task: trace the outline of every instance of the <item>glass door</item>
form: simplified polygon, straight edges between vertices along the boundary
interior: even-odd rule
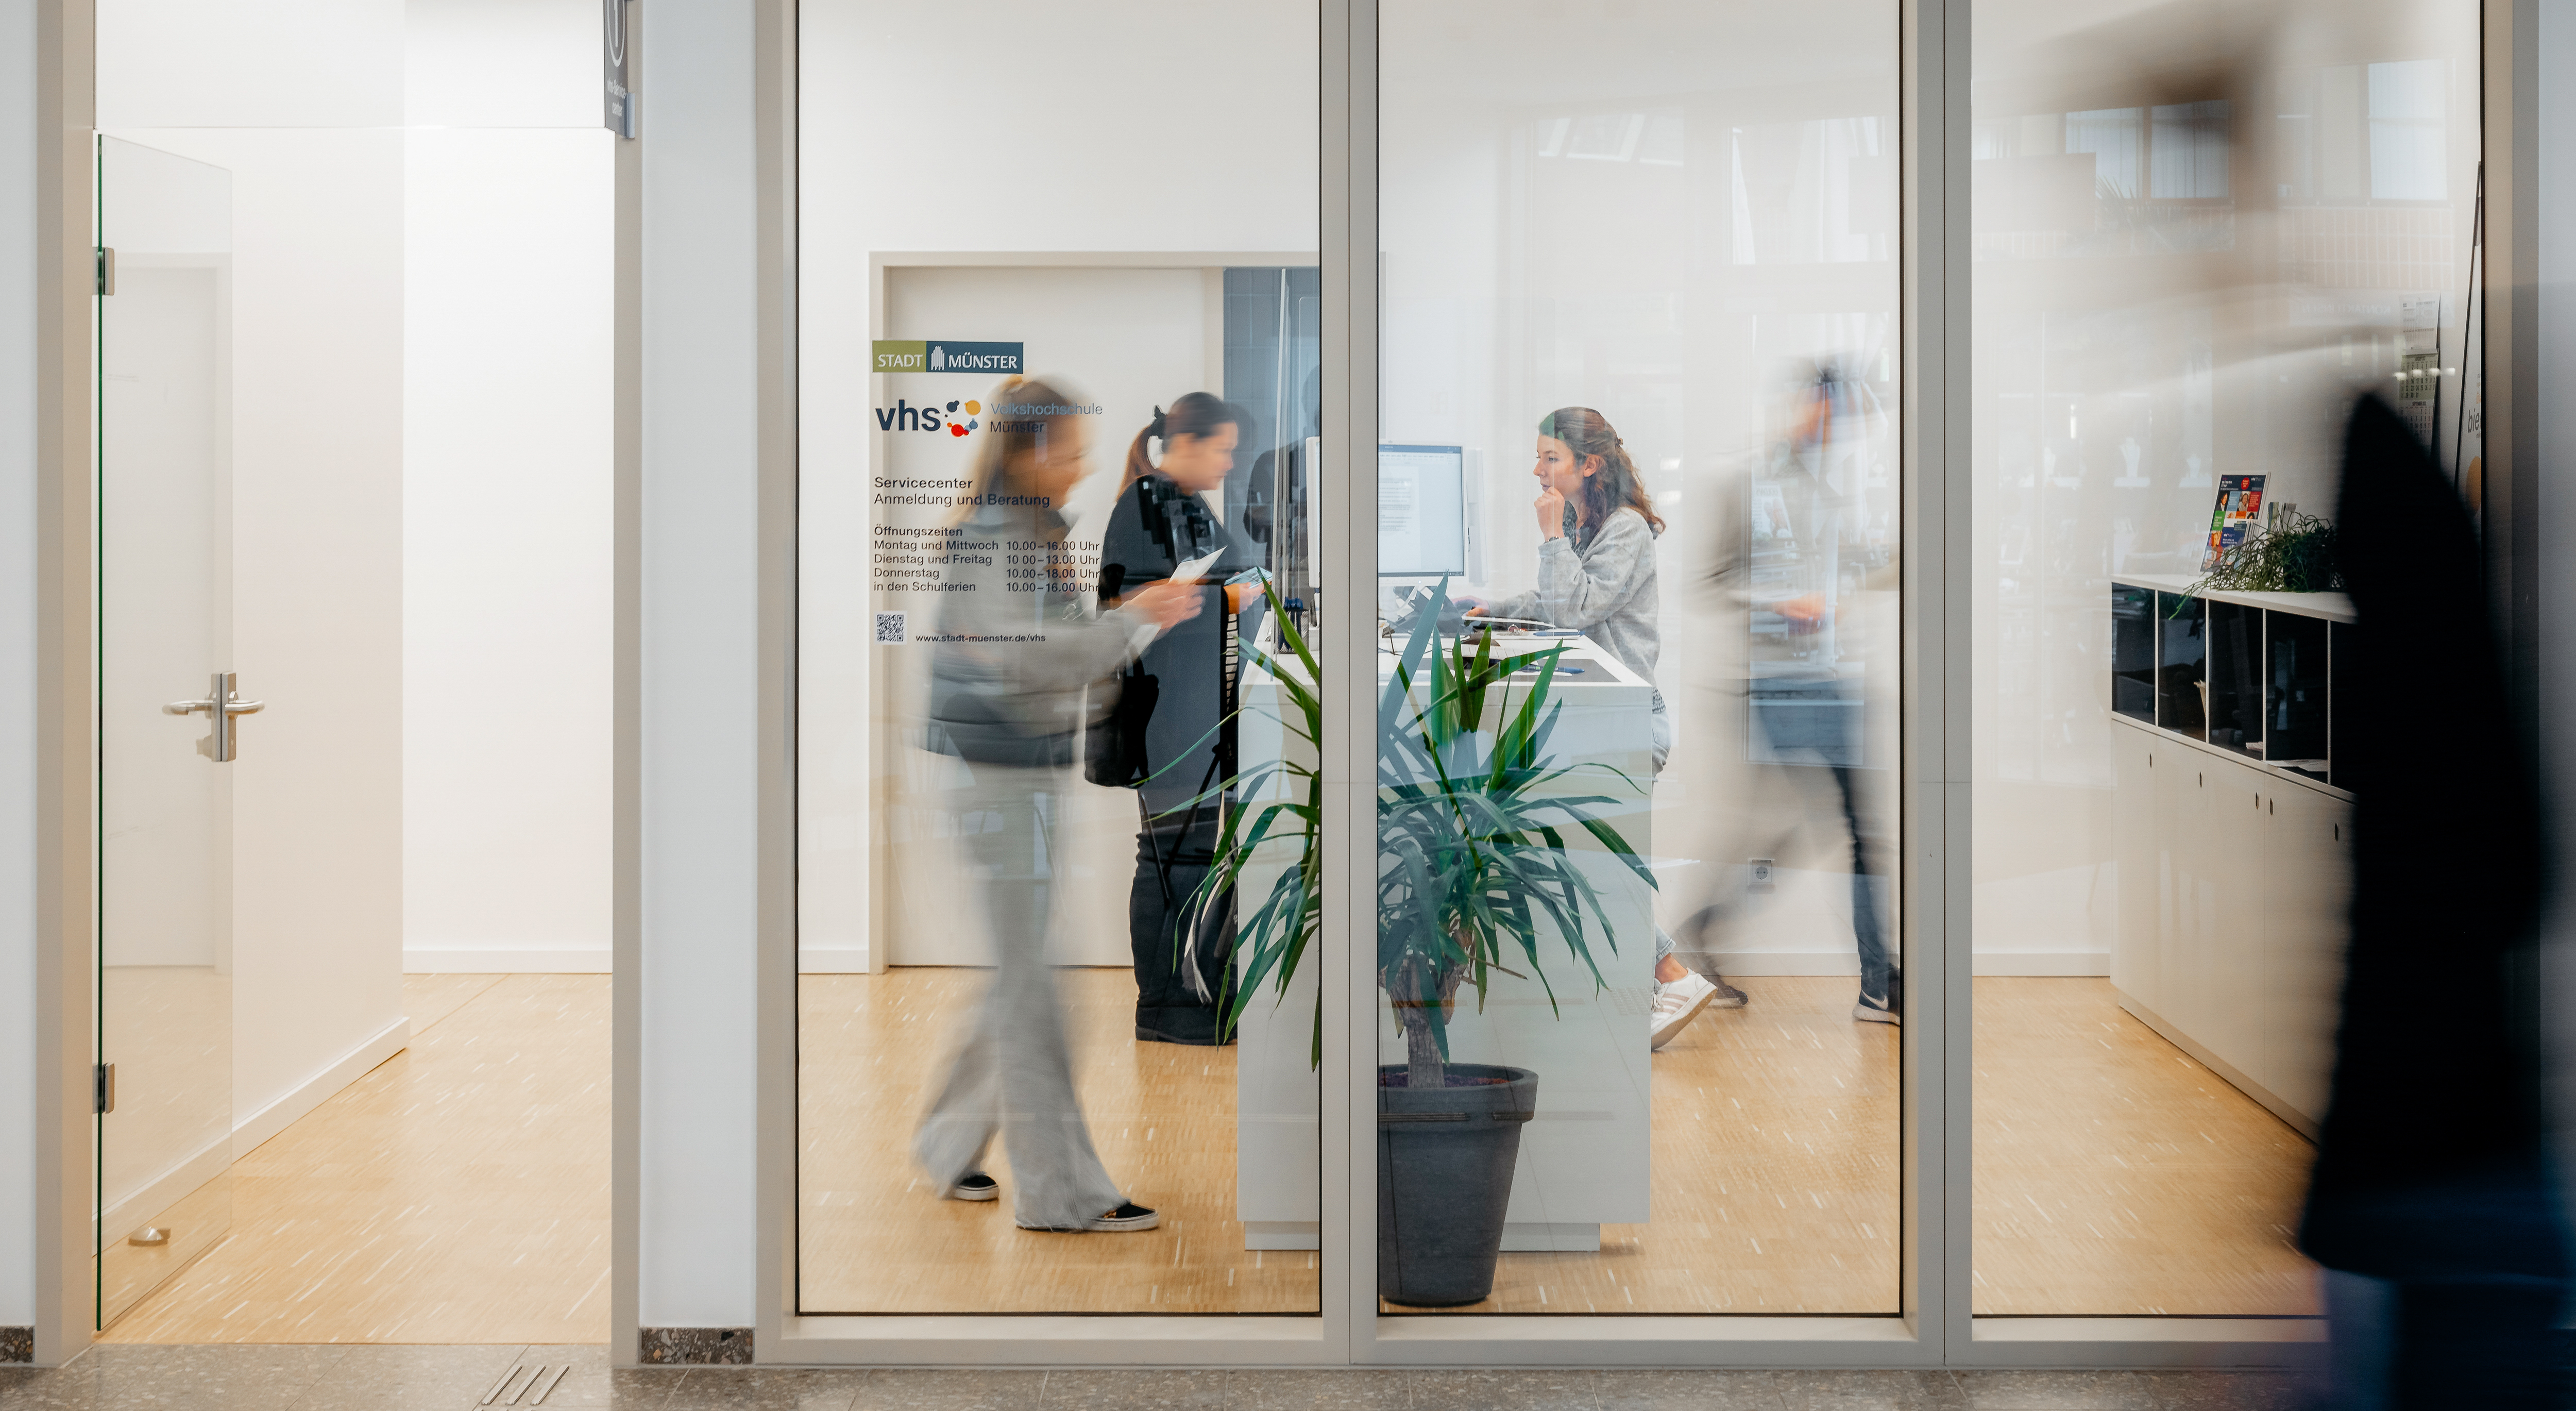
[[[248,703],[230,672],[230,175],[223,170],[112,138],[98,141],[96,360],[100,734],[95,1237],[98,1324],[103,1328],[224,1236],[230,1224],[232,1143],[231,772]]]

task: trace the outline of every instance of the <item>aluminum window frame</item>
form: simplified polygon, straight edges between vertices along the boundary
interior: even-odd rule
[[[763,902],[759,959],[760,1057],[756,1361],[763,1365],[1378,1367],[2284,1368],[2316,1366],[2323,1326],[2314,1320],[2209,1318],[1976,1318],[1972,1311],[1973,534],[1969,191],[1971,0],[1890,0],[1899,11],[1900,247],[1902,386],[1901,933],[1914,995],[1900,1044],[1900,1312],[1883,1317],[1654,1315],[1627,1317],[1381,1315],[1375,1292],[1374,1171],[1356,1126],[1371,1110],[1375,1056],[1373,976],[1356,959],[1375,916],[1360,880],[1374,867],[1370,606],[1377,544],[1364,507],[1374,506],[1381,281],[1378,245],[1378,0],[1322,0],[1320,82],[1325,458],[1319,532],[1346,546],[1324,574],[1329,729],[1322,752],[1330,819],[1321,981],[1344,1000],[1324,1013],[1322,1315],[800,1315],[795,1310],[793,750],[764,751]],[[784,385],[793,388],[795,0],[761,0],[763,127],[763,232],[780,231],[780,270],[762,286],[783,326]],[[790,655],[774,718],[793,722],[793,391],[765,408],[786,422],[786,463],[762,492],[784,514],[780,553],[764,555],[763,634]],[[2532,0],[2487,0],[2491,14]]]

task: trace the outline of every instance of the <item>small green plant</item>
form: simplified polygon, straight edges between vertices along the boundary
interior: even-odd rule
[[[2335,592],[2343,587],[2337,556],[2336,529],[2330,522],[2293,511],[2224,552],[2206,574],[2185,593],[2187,598],[2209,589],[2262,592]]]
[[[1599,989],[1605,982],[1592,949],[1596,939],[1617,950],[1607,905],[1566,843],[1576,830],[1588,835],[1650,889],[1656,882],[1642,858],[1600,813],[1633,801],[1638,785],[1609,766],[1553,766],[1544,762],[1562,706],[1549,697],[1564,646],[1497,658],[1490,632],[1441,650],[1427,612],[1417,622],[1380,700],[1378,775],[1377,973],[1407,1041],[1407,1085],[1418,1088],[1445,1087],[1449,1021],[1459,989],[1472,987],[1481,1010],[1493,973],[1536,978],[1556,1004],[1538,944],[1548,922]],[[1320,932],[1322,780],[1315,767],[1287,759],[1263,763],[1228,785],[1248,801],[1284,775],[1283,795],[1231,811],[1222,826],[1214,866],[1191,901],[1183,934],[1210,935],[1209,912],[1236,887],[1264,844],[1297,854],[1236,924],[1240,980],[1225,1020],[1229,1032],[1263,984],[1283,995]],[[1312,746],[1323,738],[1317,663],[1272,590],[1268,591],[1282,642],[1304,670],[1303,681],[1254,648],[1251,657],[1274,676],[1292,715],[1281,724]],[[1623,781],[1633,795],[1549,792],[1581,769]],[[1310,1059],[1321,1062],[1320,996]]]

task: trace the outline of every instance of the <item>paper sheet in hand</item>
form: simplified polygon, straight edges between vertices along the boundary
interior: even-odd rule
[[[1185,587],[1197,584],[1222,551],[1218,550],[1178,564],[1168,581]],[[1160,635],[1161,629],[1150,624],[1144,624],[1135,628],[1131,637],[1131,652],[1140,654]]]

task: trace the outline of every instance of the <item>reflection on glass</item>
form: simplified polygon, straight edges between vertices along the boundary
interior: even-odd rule
[[[2266,613],[2266,758],[2270,763],[2325,779],[2329,748],[2327,657],[2328,620],[2285,611]]]
[[[2156,678],[2156,623],[2153,592],[2116,583],[2112,590],[2113,709],[2120,714],[2153,723],[2155,716]]]
[[[99,1326],[104,1326],[224,1236],[231,1216],[232,1100],[231,765],[216,759],[205,713],[169,714],[168,703],[209,699],[209,682],[229,667],[230,175],[223,170],[116,139],[99,139],[100,243],[117,249],[115,291],[98,297],[100,812],[98,1062],[114,1066],[114,1109],[98,1118],[97,1260]]]
[[[1313,733],[1279,667],[1286,632],[1312,622],[1314,449],[1322,433],[1313,10],[1118,5],[1067,28],[1053,10],[997,1],[920,18],[942,33],[1045,35],[1043,42],[935,46],[867,84],[803,85],[800,156],[805,263],[800,458],[800,925],[798,1309],[806,1313],[1312,1313],[1320,1309],[1319,1101],[1311,966],[1284,994],[1237,958],[1236,935],[1258,901],[1314,878],[1305,849],[1264,838],[1244,868],[1225,865],[1241,828],[1314,766]],[[800,10],[800,54],[821,72],[877,71],[890,7],[861,0],[809,0]],[[885,112],[938,112],[936,154]]]
[[[1379,1277],[1389,1313],[1894,1312],[1897,1298],[1896,1024],[1904,1002],[1892,934],[1896,667],[1896,28],[1893,8],[1855,3],[1773,9],[1649,2],[1603,13],[1528,3],[1403,0],[1380,10],[1384,383],[1380,432],[1379,881]]]
[[[2208,603],[2199,597],[2161,592],[2155,595],[2158,636],[2156,724],[2195,739],[2207,738],[2207,702],[2206,681]]]
[[[2208,652],[2206,682],[2208,713],[2206,737],[2210,743],[2242,753],[2263,753],[2263,717],[2262,610],[2237,603],[2215,600],[2207,605]]]
[[[2330,712],[2333,702],[2346,699],[2347,677],[2344,664],[2349,652],[2350,625],[2343,622],[2329,623],[2327,650],[2328,701]],[[2334,742],[2329,728],[2328,748],[2329,782],[2337,782],[2339,773],[2333,766]]]
[[[1974,484],[1976,691],[1976,1312],[1982,1315],[2309,1316],[2320,1308],[2313,1269],[2292,1244],[2324,1096],[2347,895],[2349,794],[2332,786],[2333,639],[2349,604],[2305,581],[2203,581],[2221,485],[2260,476],[2263,507],[2247,542],[2334,512],[2344,419],[2364,391],[2387,398],[2477,504],[2477,348],[2464,325],[2478,147],[2478,9],[2465,1],[2317,7],[2263,1],[2226,10],[2089,0],[2035,7],[1982,0],[1973,18]],[[2143,710],[2141,667],[2153,660],[2153,711]],[[2153,637],[2135,619],[2151,592]]]

